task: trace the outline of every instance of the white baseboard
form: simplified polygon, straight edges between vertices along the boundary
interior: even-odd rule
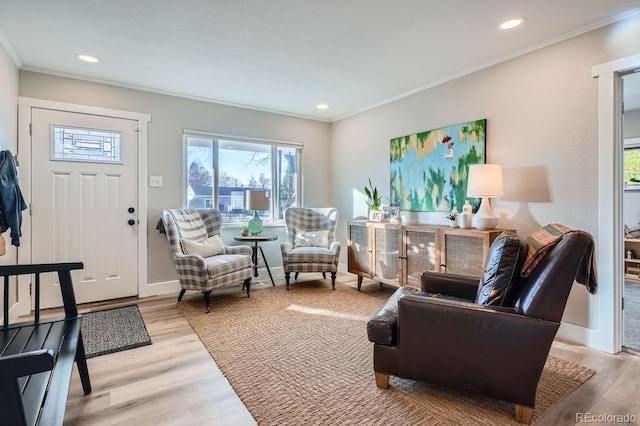
[[[139,287],[139,298],[175,293],[179,293],[180,289],[180,285],[178,280],[172,280],[172,281],[149,283],[147,285]]]
[[[560,326],[557,333],[556,337],[586,346],[591,347],[598,348],[594,346],[596,338],[594,331],[581,326],[563,322]]]

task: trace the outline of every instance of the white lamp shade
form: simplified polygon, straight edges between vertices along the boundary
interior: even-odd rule
[[[469,169],[467,189],[467,197],[498,197],[503,195],[503,181],[502,166],[495,164],[477,164],[475,165],[470,165]]]
[[[269,191],[259,191],[249,190],[245,192],[245,209],[250,210],[261,210],[259,211],[269,210],[270,207],[269,202]]]

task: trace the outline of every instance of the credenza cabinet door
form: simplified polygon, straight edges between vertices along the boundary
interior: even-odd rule
[[[399,225],[382,223],[371,225],[373,237],[373,279],[380,282],[396,286],[400,285],[399,277],[400,267],[400,248]]]
[[[354,221],[349,224],[348,231],[348,268],[349,272],[359,275],[361,277],[371,278],[371,246],[370,242],[369,229],[366,221]]]
[[[484,262],[491,244],[499,234],[505,230],[486,230],[451,228],[449,229],[444,228],[441,231],[441,236],[440,247],[441,259],[440,272],[476,277],[481,277],[483,273]]]
[[[402,265],[402,272],[401,277],[403,286],[408,286],[421,290],[421,274],[425,271],[436,271],[439,264],[439,252],[437,243],[439,227],[419,225],[407,225],[403,227],[402,236],[402,247],[403,253],[401,265]]]

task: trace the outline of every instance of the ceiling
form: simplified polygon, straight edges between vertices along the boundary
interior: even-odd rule
[[[451,79],[640,12],[640,0],[229,0],[46,0],[0,0],[0,39],[18,66],[23,69],[104,82],[180,96],[330,121],[336,120],[441,83]],[[496,27],[502,19],[520,15],[527,20],[518,30],[500,31]],[[74,56],[78,53],[88,53],[100,58],[97,64],[83,63]],[[324,111],[317,110],[316,105],[323,102],[330,106]]]

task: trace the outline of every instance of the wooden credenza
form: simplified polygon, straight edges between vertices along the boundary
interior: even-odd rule
[[[420,277],[423,271],[435,271],[477,277],[482,276],[484,261],[493,240],[505,229],[481,230],[473,228],[465,229],[423,224],[401,224],[355,220],[348,223],[348,271],[358,275],[358,290],[364,277],[378,282],[395,286],[409,286],[420,289]]]

